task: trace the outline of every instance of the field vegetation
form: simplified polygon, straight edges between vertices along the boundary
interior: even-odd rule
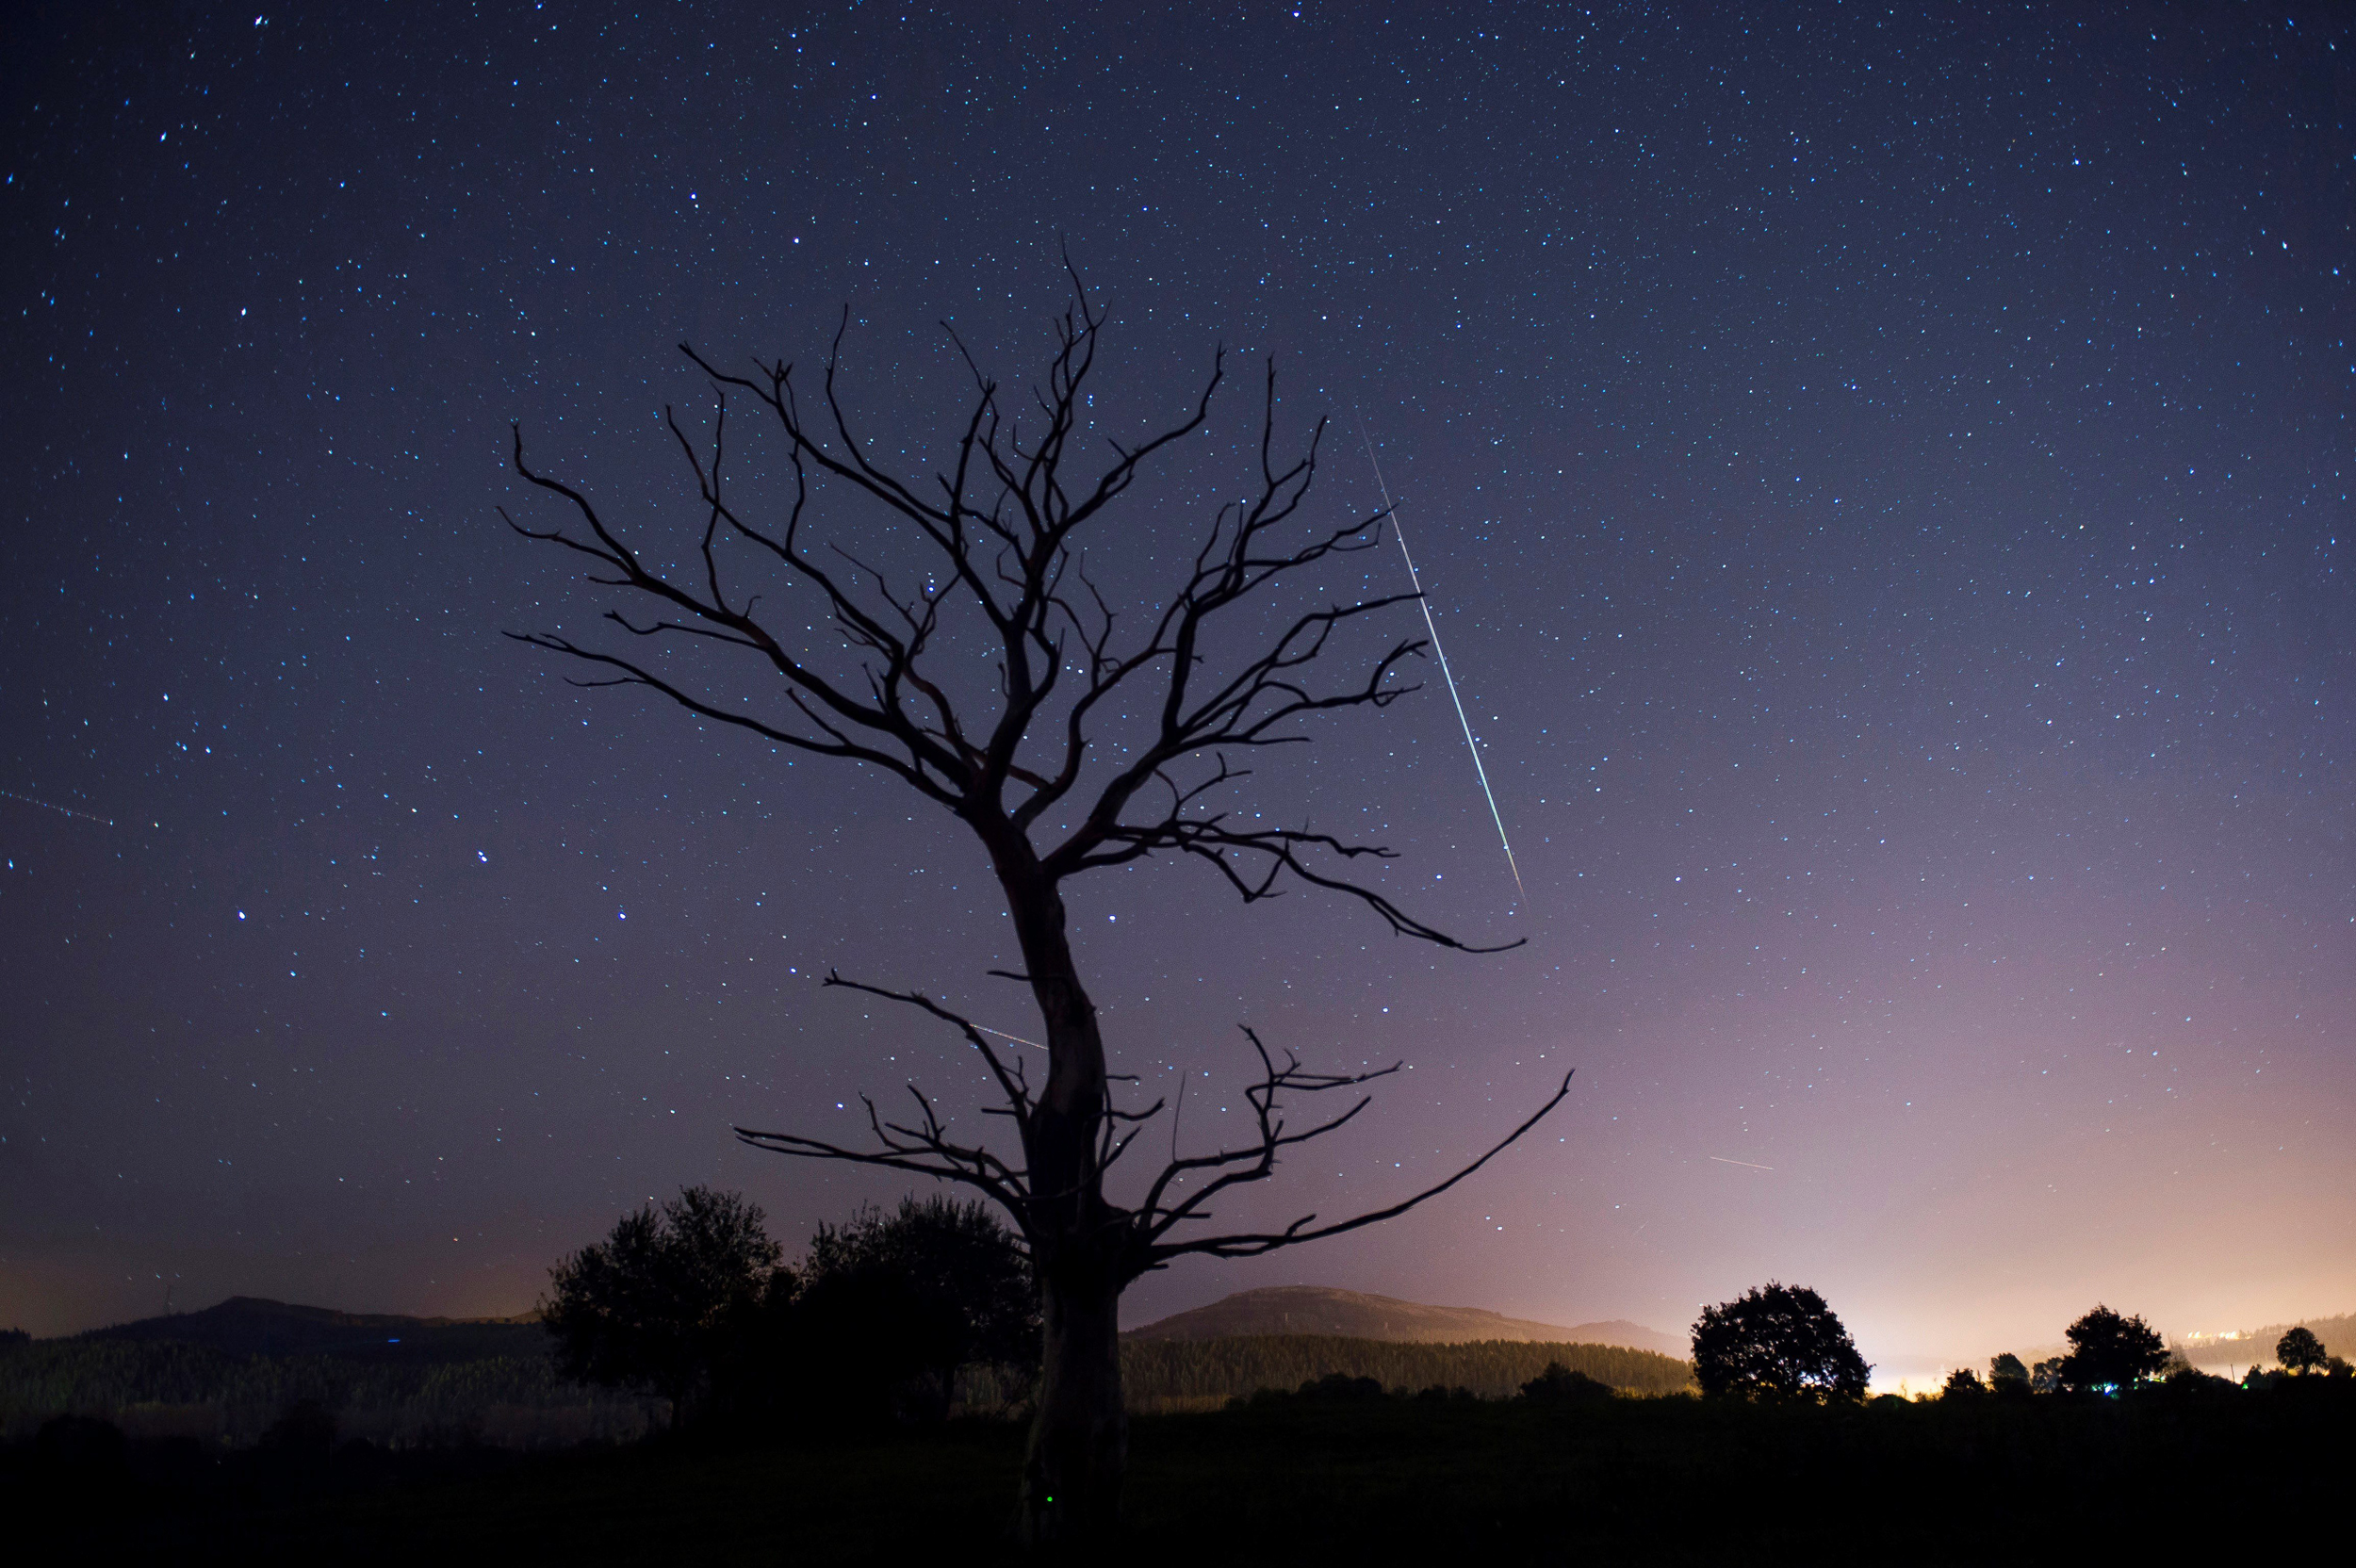
[[[1147,1563],[1579,1559],[1642,1563],[1772,1563],[1873,1558],[1922,1562],[2179,1560],[2199,1551],[2239,1560],[2283,1548],[2305,1510],[2184,1508],[2169,1490],[2172,1478],[2263,1475],[2270,1496],[2327,1497],[2356,1411],[2356,1379],[2286,1376],[2250,1389],[2193,1375],[2126,1393],[1832,1401],[1693,1397],[1477,1398],[1391,1395],[1344,1378],[1296,1395],[1267,1394],[1205,1414],[1137,1417],[1121,1560]],[[795,1424],[723,1443],[663,1432],[638,1444],[544,1454],[327,1443],[316,1423],[240,1453],[205,1460],[191,1444],[52,1440],[0,1450],[0,1502],[32,1548],[97,1560],[411,1562],[442,1557],[578,1561],[728,1560],[801,1564],[895,1560],[948,1550],[973,1563],[1023,1560],[1007,1543],[1023,1433],[1016,1422],[963,1419],[857,1435]]]

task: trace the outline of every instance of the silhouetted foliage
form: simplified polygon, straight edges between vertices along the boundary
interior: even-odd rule
[[[1697,1380],[1706,1395],[1768,1395],[1816,1399],[1858,1399],[1864,1396],[1871,1368],[1859,1356],[1845,1327],[1814,1290],[1772,1282],[1750,1290],[1736,1300],[1705,1309],[1693,1329],[1693,1362]]]
[[[908,1361],[908,1373],[924,1380],[918,1401],[933,1414],[945,1413],[960,1366],[975,1362],[1036,1374],[1039,1352],[1039,1294],[1020,1238],[986,1204],[937,1196],[924,1200],[905,1197],[894,1212],[865,1208],[841,1228],[823,1226],[811,1241],[802,1271],[810,1315],[826,1319],[825,1336],[834,1340],[846,1333],[874,1344],[876,1361]]]
[[[2236,1385],[2230,1380],[2205,1372],[2186,1363],[2170,1368],[2164,1380],[2164,1385],[2172,1396],[2178,1398],[2212,1396],[2222,1394],[2233,1394]]]
[[[2060,1386],[2074,1391],[2119,1390],[2156,1374],[2168,1364],[2168,1352],[2162,1337],[2139,1316],[2125,1317],[2100,1303],[2065,1331],[2071,1348],[2053,1368]]]
[[[2063,1371],[2065,1358],[2057,1357],[2037,1362],[2030,1368],[2029,1386],[2032,1392],[2038,1394],[2050,1394],[2061,1392],[2064,1387]]]
[[[2027,1392],[2030,1377],[2029,1367],[2016,1354],[2005,1352],[1991,1358],[1988,1381],[1992,1388],[1999,1392],[2005,1392],[2013,1385],[2018,1385],[2021,1392]]]
[[[34,1449],[37,1462],[53,1472],[80,1477],[103,1477],[123,1470],[125,1462],[126,1439],[120,1428],[105,1420],[79,1414],[59,1414],[43,1423],[35,1437]]]
[[[334,1449],[338,1430],[335,1415],[318,1400],[307,1399],[297,1402],[263,1434],[257,1446],[263,1452],[290,1460],[324,1462]]]
[[[564,1373],[586,1382],[649,1389],[670,1401],[674,1426],[711,1390],[714,1372],[734,1355],[747,1318],[775,1295],[781,1250],[764,1231],[762,1211],[738,1195],[691,1186],[659,1211],[646,1207],[621,1218],[606,1241],[582,1250],[550,1269],[551,1287],[541,1308]]]
[[[1589,1404],[1610,1400],[1614,1395],[1611,1386],[1582,1373],[1566,1367],[1560,1361],[1549,1361],[1538,1377],[1522,1384],[1519,1393],[1522,1398],[1532,1402],[1562,1405]]]
[[[29,1345],[32,1339],[28,1331],[16,1328],[0,1331],[0,1355],[4,1355]]]
[[[2325,1366],[2327,1357],[2323,1345],[2313,1331],[2302,1326],[2297,1326],[2286,1331],[2276,1344],[2277,1360],[2285,1368],[2296,1373],[2304,1373]]]
[[[1985,1396],[1988,1390],[1973,1368],[1965,1367],[1953,1370],[1945,1380],[1942,1389],[1942,1396],[1971,1398]]]
[[[795,1402],[813,1408],[834,1425],[872,1426],[896,1415],[940,1416],[946,1408],[936,1371],[946,1363],[954,1373],[961,1331],[952,1304],[925,1294],[901,1271],[869,1261],[831,1271],[807,1284],[786,1318],[788,1390]]]
[[[1336,1372],[1301,1384],[1297,1392],[1297,1397],[1325,1401],[1352,1401],[1382,1398],[1385,1393],[1383,1384],[1372,1377],[1355,1377]]]

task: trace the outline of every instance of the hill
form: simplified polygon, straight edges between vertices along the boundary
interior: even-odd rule
[[[1569,1327],[1511,1318],[1485,1309],[1427,1305],[1386,1297],[1316,1286],[1277,1286],[1247,1290],[1124,1332],[1132,1340],[1182,1340],[1315,1334],[1395,1343],[1458,1344],[1490,1341],[1616,1346],[1682,1358],[1689,1348],[1683,1339],[1620,1319]]]
[[[1132,1411],[1150,1413],[1204,1410],[1263,1389],[1289,1390],[1332,1374],[1372,1379],[1387,1389],[1463,1388],[1486,1399],[1509,1398],[1553,1362],[1628,1393],[1659,1396],[1692,1388],[1692,1365],[1651,1351],[1597,1344],[1534,1341],[1419,1342],[1346,1337],[1322,1333],[1220,1338],[1127,1339],[1121,1348],[1124,1390]]]
[[[246,1297],[233,1297],[202,1311],[142,1319],[89,1331],[74,1337],[85,1341],[188,1344],[238,1356],[321,1355],[368,1362],[433,1363],[479,1360],[495,1356],[546,1356],[550,1345],[535,1315],[476,1319],[360,1314]]]
[[[2280,1323],[2229,1336],[2206,1336],[2179,1345],[2193,1364],[2201,1366],[2274,1364],[2279,1339],[2293,1326],[2305,1326],[2320,1339],[2328,1354],[2356,1362],[2356,1314],[2303,1319],[2297,1323]]]

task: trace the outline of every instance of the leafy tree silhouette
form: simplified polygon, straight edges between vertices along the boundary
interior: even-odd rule
[[[727,1358],[746,1316],[782,1283],[790,1296],[790,1275],[779,1281],[781,1248],[765,1233],[763,1211],[739,1195],[692,1185],[658,1211],[650,1206],[622,1217],[605,1241],[584,1249],[551,1268],[549,1292],[541,1304],[543,1321],[557,1342],[557,1361],[564,1374],[580,1381],[647,1389],[669,1400],[674,1428],[711,1392],[715,1368]]]
[[[2325,1365],[2328,1358],[2325,1348],[2316,1335],[2304,1326],[2295,1326],[2285,1332],[2278,1342],[2276,1348],[2278,1360],[2282,1366],[2295,1373],[2306,1373]]]
[[[1871,1368],[1861,1358],[1844,1326],[1815,1290],[1773,1282],[1753,1288],[1736,1300],[1705,1309],[1692,1330],[1695,1372],[1705,1395],[1765,1395],[1823,1400],[1862,1398]]]
[[[1988,1381],[1994,1391],[2004,1394],[2024,1394],[2030,1392],[2030,1370],[2016,1353],[2004,1352],[1991,1358]]]
[[[2071,1348],[2054,1370],[2062,1387],[2074,1391],[2120,1390],[2159,1373],[2168,1364],[2168,1351],[2160,1334],[2139,1316],[2126,1317],[2100,1303],[2065,1331]]]
[[[1984,1396],[1988,1390],[1973,1368],[1964,1367],[1953,1370],[1945,1380],[1942,1390],[1942,1396],[1970,1398]]]
[[[896,1307],[920,1331],[920,1369],[929,1384],[924,1399],[934,1414],[945,1414],[959,1367],[971,1362],[1038,1370],[1040,1325],[1037,1288],[1023,1243],[987,1204],[977,1200],[959,1202],[941,1195],[920,1200],[910,1196],[892,1212],[863,1208],[843,1227],[822,1226],[810,1244],[802,1270],[804,1290],[822,1293],[838,1288],[828,1282],[886,1275],[896,1276],[907,1300]],[[891,1294],[892,1288],[870,1283],[862,1289]]]

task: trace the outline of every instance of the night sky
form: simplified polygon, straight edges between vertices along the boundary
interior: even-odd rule
[[[1380,884],[1424,920],[1515,952],[1478,958],[1393,938],[1364,909],[1311,890],[1244,909],[1200,867],[1157,863],[1069,890],[1116,1067],[1163,1094],[1188,1071],[1187,1142],[1235,1125],[1247,1022],[1316,1067],[1406,1061],[1368,1118],[1226,1215],[1247,1224],[1387,1202],[1497,1136],[1577,1066],[1572,1100],[1490,1171],[1399,1223],[1255,1264],[1186,1266],[1131,1289],[1132,1324],[1257,1283],[1319,1282],[1565,1323],[1624,1316],[1666,1329],[1769,1277],[1818,1287],[1887,1369],[2045,1343],[2098,1298],[2181,1334],[2356,1306],[2356,607],[2348,572],[2356,452],[2356,24],[2339,8],[1693,6],[1128,10],[548,5],[14,8],[0,38],[6,571],[0,583],[0,1321],[54,1333],[243,1293],[381,1312],[513,1313],[622,1209],[702,1181],[747,1190],[791,1245],[906,1181],[743,1150],[732,1122],[851,1137],[859,1091],[920,1081],[971,1128],[983,1084],[952,1035],[814,983],[827,970],[938,993],[1015,1035],[1034,1025],[988,867],[957,824],[892,782],[700,725],[646,693],[581,691],[506,629],[588,634],[611,597],[497,516],[555,521],[506,468],[509,422],[663,562],[701,526],[661,411],[709,433],[710,390],[675,350],[818,362],[846,304],[845,386],[875,455],[929,473],[969,394],[944,319],[1012,386],[1044,365],[1066,247],[1112,319],[1096,389],[1101,439],[1180,416],[1221,343],[1236,374],[1223,401],[1090,561],[1144,598],[1250,476],[1259,375],[1278,357],[1283,441],[1333,415],[1310,520],[1332,526],[1378,506],[1362,429],[1397,496],[1529,890],[1519,905],[1444,689],[1339,721],[1255,777],[1247,808],[1365,829],[1401,852]],[[1405,586],[1395,551],[1305,585],[1301,604]],[[769,687],[703,663],[715,698],[771,702]],[[744,421],[744,495],[777,476]]]

